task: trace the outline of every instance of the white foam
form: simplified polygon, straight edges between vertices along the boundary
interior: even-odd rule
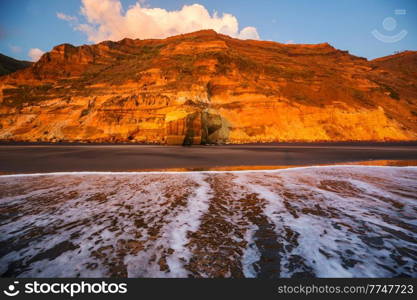
[[[297,206],[298,217],[295,217],[283,208],[283,190],[272,186],[273,180],[261,179],[256,176],[246,177],[246,185],[254,192],[258,192],[262,198],[267,200],[268,204],[265,208],[265,213],[275,225],[278,235],[283,236],[282,228],[286,226],[298,234],[298,246],[289,252],[282,254],[281,272],[284,277],[290,277],[295,271],[287,269],[290,256],[298,255],[304,258],[306,264],[313,269],[316,276],[323,277],[369,277],[392,276],[392,272],[380,267],[384,264],[393,268],[396,264],[389,255],[401,247],[407,247],[412,250],[416,245],[405,240],[385,238],[380,250],[365,244],[361,238],[374,238],[386,237],[388,233],[383,231],[379,226],[383,226],[416,238],[416,234],[397,225],[388,223],[384,215],[406,222],[402,217],[402,212],[393,210],[391,204],[376,199],[369,195],[388,197],[401,203],[411,205],[410,200],[394,196],[380,186],[346,177],[346,173],[360,174],[375,177],[389,178],[399,184],[401,180],[401,170],[397,168],[385,167],[381,169],[356,167],[352,168],[333,168],[307,169],[302,172],[291,170],[277,178],[285,189],[297,195],[295,203],[293,199],[287,199],[291,205]],[[362,192],[350,197],[346,196],[342,197],[339,193],[323,190],[317,187],[322,180],[338,180],[351,183]],[[324,213],[330,208],[339,216],[320,217],[309,214],[300,214],[303,208],[313,208],[316,203],[320,205]],[[353,233],[343,226],[338,230],[331,225],[337,223],[346,224],[353,228],[358,227],[358,222],[366,224],[368,231],[361,235]],[[403,267],[397,267],[397,271],[407,273],[407,268],[412,268],[414,262],[409,258],[403,257],[404,263]],[[346,267],[348,259],[357,261],[352,267]],[[417,206],[414,198],[413,207],[409,207],[408,212],[412,213]],[[417,188],[414,180],[414,185],[404,186],[416,192]],[[328,253],[331,257],[323,255],[320,250]],[[253,177],[257,177],[256,185]]]
[[[247,246],[244,251],[242,259],[242,263],[243,273],[246,278],[257,278],[257,273],[253,265],[260,260],[261,256],[260,252],[255,243],[254,238],[255,233],[259,229],[257,225],[253,225],[248,228],[245,234],[245,241],[247,242]]]
[[[247,277],[257,277],[256,265],[262,255],[257,248],[255,234],[260,228],[246,219],[241,201],[254,192],[264,202],[263,213],[275,228],[278,242],[283,249],[280,253],[280,277],[292,277],[298,272],[309,272],[320,277],[388,277],[402,274],[415,275],[416,258],[401,251],[415,249],[417,217],[417,167],[339,166],[326,166],[271,170],[239,171],[161,172],[77,172],[7,175],[0,176],[0,186],[8,190],[0,200],[0,208],[11,215],[0,221],[0,241],[13,245],[0,260],[0,274],[6,273],[13,262],[20,262],[25,270],[11,269],[19,277],[91,277],[110,276],[111,265],[123,264],[128,277],[189,277],[187,265],[194,254],[189,247],[188,232],[198,232],[202,217],[207,214],[213,192],[206,181],[207,177],[233,173],[233,179],[223,189],[230,189],[224,209],[234,212],[225,218],[226,222],[240,228],[247,246],[240,258],[243,274]],[[70,242],[78,248],[30,262],[35,257],[65,241]],[[295,256],[301,257],[302,262],[295,266],[292,262]],[[175,202],[178,197],[184,197],[183,205]],[[160,268],[164,258],[168,268]],[[314,214],[313,211],[324,212],[325,216]],[[147,226],[135,224],[139,220]],[[132,251],[137,244],[140,250]],[[288,229],[294,234],[288,237]],[[331,185],[326,189],[326,181]]]

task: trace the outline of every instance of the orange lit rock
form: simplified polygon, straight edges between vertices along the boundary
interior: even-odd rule
[[[165,120],[165,131],[166,143],[172,145],[184,145],[201,144],[203,135],[202,130],[201,114],[199,111],[190,113],[185,111],[174,111],[167,114]]]
[[[0,77],[0,140],[25,141],[135,142],[165,144],[238,143],[288,141],[358,141],[417,140],[417,53],[410,51],[371,61],[350,55],[327,44],[309,45],[290,45],[271,42],[237,40],[208,30],[168,38],[163,40],[137,40],[127,39],[117,42],[103,42],[96,45],[76,47],[66,44],[55,47],[31,67]]]

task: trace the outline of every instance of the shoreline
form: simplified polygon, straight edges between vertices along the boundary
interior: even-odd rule
[[[392,164],[378,164],[379,161],[372,162],[356,162],[341,164],[310,165],[300,166],[295,165],[291,166],[275,166],[268,168],[250,169],[252,168],[244,169],[236,169],[232,166],[231,169],[223,168],[215,168],[202,170],[192,169],[179,170],[177,169],[132,171],[84,171],[62,172],[29,173],[7,173],[5,174],[0,172],[0,178],[27,177],[50,176],[72,176],[105,175],[120,175],[124,176],[129,175],[157,175],[164,174],[162,175],[197,174],[226,174],[235,173],[239,174],[252,173],[274,173],[282,171],[294,170],[294,171],[314,169],[325,168],[347,168],[345,167],[358,168],[362,167],[369,168],[385,168],[389,167],[396,168],[417,169],[417,160],[409,164],[402,165],[402,164]]]

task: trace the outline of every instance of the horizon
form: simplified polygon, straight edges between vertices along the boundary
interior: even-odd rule
[[[49,1],[20,0],[0,4],[0,53],[21,60],[37,61],[42,54],[51,50],[54,46],[65,43],[77,46],[95,44],[105,40],[119,41],[124,38],[141,39],[153,38],[157,39],[209,29],[238,39],[254,39],[289,44],[313,44],[328,43],[339,50],[347,50],[350,54],[370,60],[408,50],[417,51],[417,38],[415,34],[417,3],[409,0],[393,1],[384,1],[370,0],[357,6],[358,1],[340,1],[336,3],[327,0],[313,3],[304,0],[272,2],[265,0],[255,3],[245,1],[237,8],[234,4],[217,1],[204,1],[122,0],[110,0]]]

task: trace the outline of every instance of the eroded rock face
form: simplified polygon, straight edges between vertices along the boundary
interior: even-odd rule
[[[166,143],[173,145],[184,145],[201,144],[202,140],[202,126],[201,113],[197,112],[175,111],[166,115],[165,124],[166,131],[165,133],[166,139]]]
[[[31,67],[0,78],[0,140],[29,141],[139,142],[165,144],[236,143],[287,141],[417,140],[417,78],[414,74],[417,52],[408,52],[369,62],[336,49],[328,44],[308,45],[289,45],[270,42],[237,40],[211,31],[201,31],[160,40],[135,40],[127,39],[117,42],[103,42],[96,45],[76,47],[66,44],[55,47]]]

